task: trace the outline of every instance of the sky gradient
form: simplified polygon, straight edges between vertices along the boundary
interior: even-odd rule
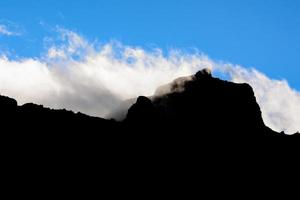
[[[73,30],[80,33],[90,40],[97,40],[104,43],[112,39],[118,40],[124,44],[149,48],[158,47],[164,50],[179,48],[188,51],[196,48],[214,59],[242,65],[248,67],[254,67],[273,78],[280,79],[287,79],[290,85],[296,89],[300,89],[300,61],[299,57],[300,47],[300,2],[296,0],[226,0],[184,0],[178,1],[166,0],[162,1],[158,0],[145,1],[133,0],[112,0],[108,1],[96,0],[59,1],[47,0],[28,0],[24,1],[14,0],[1,0],[0,5],[0,24],[4,24],[8,28],[19,33],[13,37],[0,33],[0,51],[9,52],[11,56],[28,57],[40,56],[44,49],[45,37],[53,36],[53,28],[58,26]]]
[[[300,130],[300,61],[299,57],[300,47],[300,2],[296,0],[183,0],[179,1],[163,0],[142,1],[138,0],[78,0],[74,1],[64,0],[0,0],[0,94],[15,98],[21,104],[32,102],[52,108],[63,108],[101,117],[112,117],[124,100],[131,99],[141,95],[151,96],[159,86],[166,84],[179,77],[191,75],[204,68],[210,68],[214,76],[238,83],[247,83],[251,85],[261,109],[263,118],[266,125],[277,131],[285,131],[288,135]]]

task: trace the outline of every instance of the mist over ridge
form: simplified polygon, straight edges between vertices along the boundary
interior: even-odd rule
[[[158,87],[166,84],[179,77],[189,76],[202,69],[207,68],[211,69],[212,73],[223,74],[230,80],[240,83],[249,83],[253,88],[258,102],[262,110],[263,118],[266,124],[277,131],[285,131],[290,134],[299,130],[300,96],[299,92],[290,88],[286,80],[273,80],[257,70],[211,60],[207,55],[199,53],[189,53],[175,49],[165,54],[160,49],[146,50],[140,47],[133,47],[124,45],[116,41],[98,46],[94,43],[87,40],[82,36],[72,31],[59,28],[60,42],[48,43],[48,48],[45,54],[39,58],[31,58],[11,59],[4,55],[0,59],[0,90],[1,94],[16,98],[20,104],[32,102],[44,105],[53,108],[64,108],[75,111],[80,111],[95,116],[106,117],[119,105],[124,101],[141,95],[146,96],[152,96]]]

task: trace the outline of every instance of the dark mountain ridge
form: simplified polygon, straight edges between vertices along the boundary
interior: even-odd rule
[[[164,127],[173,131],[181,129],[188,132],[196,132],[200,135],[210,137],[228,137],[232,136],[239,137],[253,137],[271,135],[281,135],[273,131],[264,124],[259,106],[256,101],[252,88],[247,84],[237,84],[225,81],[212,77],[211,74],[203,70],[193,76],[184,78],[179,78],[172,83],[166,86],[162,86],[162,88],[171,88],[166,93],[155,96],[151,100],[145,97],[139,97],[134,105],[129,109],[127,117],[125,121],[132,124],[139,124],[148,125],[151,123],[153,127]]]
[[[84,135],[92,134],[98,137],[110,137],[110,135],[134,135],[138,134],[140,136],[150,134],[162,137],[173,135],[179,135],[184,136],[192,133],[198,137],[257,137],[281,135],[285,137],[285,134],[276,132],[265,126],[259,106],[256,101],[252,88],[247,84],[238,84],[211,77],[210,71],[203,70],[192,76],[180,78],[165,86],[161,86],[153,97],[138,97],[136,103],[129,108],[126,119],[121,122],[94,117],[83,114],[65,110],[56,110],[29,103],[18,107],[16,100],[12,99],[8,97],[0,96],[0,117],[2,124],[2,128],[12,132],[20,132],[25,133],[29,132],[42,135],[44,131],[51,132],[51,134],[61,137],[72,134],[73,135],[79,131]]]

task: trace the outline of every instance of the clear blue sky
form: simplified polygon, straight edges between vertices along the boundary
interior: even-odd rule
[[[12,28],[16,27],[22,31],[22,36],[14,37],[0,36],[0,49],[10,51],[20,56],[39,56],[43,49],[43,38],[52,34],[41,22],[50,26],[58,25],[78,32],[92,40],[98,38],[102,43],[111,39],[116,39],[127,45],[135,45],[144,47],[155,46],[166,50],[173,47],[187,49],[195,47],[214,59],[226,61],[248,67],[254,67],[273,78],[286,78],[294,88],[300,89],[300,0],[294,0],[157,0],[48,0],[0,0],[0,23],[9,24]]]

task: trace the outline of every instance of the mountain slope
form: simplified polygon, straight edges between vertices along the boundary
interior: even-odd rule
[[[233,136],[245,137],[272,135],[279,134],[266,127],[264,124],[259,106],[256,101],[252,88],[247,84],[237,84],[225,81],[212,77],[208,71],[204,70],[199,72],[195,75],[190,77],[183,77],[176,80],[172,83],[165,86],[160,87],[157,92],[158,96],[151,97],[151,100],[145,97],[140,97],[137,101],[129,110],[127,117],[126,122],[133,125],[138,124],[141,126],[147,126],[151,129],[157,127],[174,132],[185,132],[196,133],[205,136],[224,136],[228,137]]]

